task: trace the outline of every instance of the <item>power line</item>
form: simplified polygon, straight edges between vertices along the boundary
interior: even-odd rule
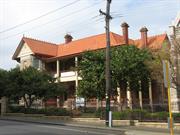
[[[56,22],[54,21],[64,20],[64,18],[68,17],[74,14],[83,11],[81,10],[85,10],[93,6],[93,5],[86,7],[76,11],[70,13],[61,17],[59,17],[50,21],[46,22],[47,23],[42,24],[32,27],[31,28],[15,34],[2,38],[0,40],[3,40],[8,39],[17,35],[23,34],[25,32],[31,31],[32,30],[40,28],[50,23]],[[116,18],[119,17],[125,17],[120,15],[119,16],[115,15],[116,16],[112,16]],[[131,15],[128,15],[132,13],[131,12],[133,12],[133,10],[131,11],[130,12],[131,13],[126,14],[124,15],[129,16]],[[148,7],[154,7],[157,5],[153,5],[149,6],[148,4]],[[95,21],[101,21],[101,18],[99,18]],[[166,7],[168,5],[161,5],[162,7]],[[98,3],[93,4],[95,5],[101,3],[102,1]],[[120,11],[115,11],[114,10],[115,14]],[[96,16],[91,19],[93,19],[97,18],[97,16]],[[128,10],[124,10],[124,11],[128,11],[129,13],[129,11]],[[172,11],[171,9],[170,11]]]
[[[81,9],[77,10],[65,15],[52,20],[47,22],[43,24],[42,24],[32,27],[31,28],[18,33],[5,37],[0,39],[1,40],[9,39],[10,38],[24,33],[25,32],[26,32],[36,29],[40,28],[46,25],[54,22],[58,21],[62,20],[61,21],[66,19],[64,18],[66,18],[73,15],[74,14],[75,14],[84,10],[86,10],[96,5],[97,4],[99,4],[103,2],[101,1],[102,2],[98,2],[95,4],[93,4],[89,6],[87,6]],[[61,27],[63,26],[65,25],[61,25]],[[67,24],[68,23],[64,24],[67,25]]]
[[[90,26],[88,25],[93,23],[93,25],[100,23],[100,22],[95,21],[97,20],[91,20],[95,17],[97,16],[94,16],[90,17],[87,21],[86,19],[86,23],[84,23],[84,20],[79,21],[82,23],[78,23],[79,26],[80,24],[81,28],[85,28],[86,29],[82,29],[84,30],[80,32],[84,32],[90,29],[89,28],[89,27],[86,26]],[[51,37],[57,37],[57,33],[58,35],[58,36],[62,34],[66,34],[63,32],[59,33],[59,32],[60,31],[56,32],[50,35],[54,35],[49,37],[53,38]],[[77,27],[71,27],[73,28],[69,30],[73,32],[73,33],[76,32],[76,33],[79,32],[79,28]],[[76,24],[71,25],[73,26],[78,25]],[[88,22],[91,21],[93,22]]]
[[[20,27],[24,25],[32,22],[44,17],[48,15],[56,12],[67,7],[72,5],[80,1],[81,0],[76,0],[68,4],[56,9],[46,13],[38,17],[32,19],[20,24],[14,26],[6,29],[2,31],[0,31],[0,35],[2,33],[5,33],[6,32],[14,29]]]

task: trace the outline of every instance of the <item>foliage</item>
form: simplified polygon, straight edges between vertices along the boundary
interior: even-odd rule
[[[51,116],[69,116],[70,114],[70,112],[63,108],[47,108],[46,111],[46,115]]]
[[[180,123],[180,113],[174,113],[173,116],[174,120],[179,121]]]
[[[167,112],[157,112],[155,113],[151,113],[150,115],[151,119],[153,119],[156,120],[154,119],[161,120],[167,120],[167,119],[169,115],[169,113]]]
[[[169,113],[167,112],[158,112],[152,113],[145,110],[135,109],[133,110],[126,110],[119,112],[113,112],[113,119],[116,120],[131,120],[131,119],[135,120],[139,120],[146,121],[146,120],[151,121],[167,121],[168,116],[169,118]],[[180,120],[180,113],[174,113],[173,116],[175,123],[176,121],[179,122]]]
[[[120,86],[121,86],[123,82],[125,86],[126,84],[127,86],[126,82],[129,82],[130,88],[138,90],[140,86],[139,85],[139,81],[146,79],[149,77],[149,72],[147,67],[145,64],[145,62],[149,60],[151,56],[150,52],[148,50],[144,49],[140,49],[133,45],[129,45],[127,46],[123,46],[112,48],[112,62],[111,60],[112,65],[113,75],[115,79],[117,84]]]
[[[9,81],[11,82],[7,90],[9,94],[8,96],[10,97],[18,100],[23,97],[26,107],[30,108],[32,104],[35,99],[42,98],[45,100],[46,100],[59,94],[61,94],[62,90],[59,83],[55,83],[55,79],[53,78],[45,72],[43,71],[39,71],[36,69],[32,67],[30,67],[20,71],[20,69],[18,68],[12,69],[9,73]]]
[[[82,56],[82,61],[81,59],[78,69],[79,67],[79,73],[82,78],[82,81],[80,81],[78,91],[78,95],[82,96],[88,99],[89,98],[97,98],[101,99],[104,98],[105,94],[105,70],[104,57],[105,59],[104,53],[103,51],[99,51],[91,52],[87,51],[89,52],[85,52]]]
[[[116,87],[117,89],[117,85],[120,86],[124,85],[124,89],[127,85],[128,81],[132,90],[139,90],[140,88],[139,81],[145,81],[143,82],[144,84],[147,79],[147,83],[150,76],[150,74],[147,65],[144,63],[147,61],[151,58],[151,54],[148,50],[144,49],[140,49],[133,45],[124,46],[121,46],[112,48],[111,51],[111,74],[112,74],[111,78],[112,82],[111,81],[112,86],[111,95],[112,97],[117,94]],[[105,51],[103,50],[99,50],[91,52],[88,51],[83,54],[79,66],[79,71],[81,78],[82,76],[82,81],[80,82],[79,87],[78,94],[86,98],[96,98],[103,99],[105,95]]]
[[[95,111],[95,115],[96,117],[100,117],[102,119],[106,118],[105,117],[105,113],[106,113],[104,108],[99,108],[99,109]]]
[[[164,43],[161,49],[162,50],[159,50],[151,51],[152,55],[152,57],[150,61],[146,61],[146,65],[147,65],[151,74],[149,75],[151,75],[151,79],[154,80],[158,81],[160,84],[163,80],[163,68],[162,61],[164,60],[168,60],[169,62],[170,58],[170,52],[169,47],[167,43]]]
[[[23,106],[10,106],[9,108],[9,112],[14,113],[18,113],[33,114],[44,114],[48,116],[69,116],[70,114],[70,112],[65,109],[61,108],[49,108],[43,109],[45,108],[40,109],[30,108],[26,108]]]
[[[133,109],[135,110],[125,110],[121,112],[113,112],[113,119],[138,119],[138,120],[146,118],[146,117],[148,113],[147,111],[138,109]]]
[[[0,97],[7,95],[6,94],[5,90],[6,90],[9,83],[7,77],[7,71],[0,69]]]

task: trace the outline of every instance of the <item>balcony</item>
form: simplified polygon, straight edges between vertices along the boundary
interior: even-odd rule
[[[60,81],[63,82],[75,81],[76,79],[76,72],[74,71],[68,71],[66,72],[61,72],[60,75]],[[59,76],[56,74],[54,74],[54,77],[56,78]],[[80,77],[78,77],[78,80],[82,80],[82,78]]]
[[[61,76],[61,78],[71,77],[76,76],[76,72],[74,71],[70,71],[68,72],[62,72],[60,76]]]

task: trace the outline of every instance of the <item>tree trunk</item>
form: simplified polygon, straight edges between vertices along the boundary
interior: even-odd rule
[[[25,103],[25,106],[23,107],[28,108],[28,102],[26,98],[26,94],[25,96],[24,94],[23,99]]]
[[[29,95],[29,107],[27,108],[30,108],[31,107],[33,102],[32,95]]]

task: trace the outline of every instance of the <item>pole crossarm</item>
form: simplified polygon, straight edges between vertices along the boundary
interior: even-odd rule
[[[100,9],[99,11],[100,15],[104,15],[107,19],[113,19],[113,17],[111,15],[107,14]]]

